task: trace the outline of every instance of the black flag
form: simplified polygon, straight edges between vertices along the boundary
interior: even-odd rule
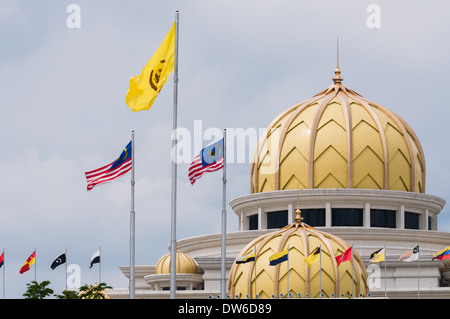
[[[66,254],[65,252],[60,255],[53,261],[51,265],[51,269],[53,270],[57,267],[61,265],[66,263]]]
[[[100,263],[100,252],[99,250],[93,254],[90,261],[90,265],[89,268],[92,268],[93,264],[98,263]]]

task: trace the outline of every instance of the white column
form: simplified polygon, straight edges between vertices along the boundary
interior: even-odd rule
[[[364,214],[363,220],[363,224],[365,228],[370,228],[370,203],[365,203]]]
[[[331,227],[332,222],[331,209],[331,205],[330,203],[326,203],[325,206],[325,226],[327,227]]]

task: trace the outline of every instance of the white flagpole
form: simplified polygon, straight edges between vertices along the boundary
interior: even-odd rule
[[[254,297],[256,300],[258,293],[257,295],[256,282],[256,257],[257,259],[256,254],[256,245],[255,243],[254,250],[254,259],[255,257],[254,264],[254,282],[255,280],[254,288],[255,290]]]
[[[385,298],[387,298],[387,286],[386,275],[387,277],[386,272],[387,272],[386,269],[387,253],[386,248],[386,244],[384,247],[385,258],[384,263],[385,268],[384,266],[385,270]]]
[[[288,244],[287,259],[287,290],[286,297],[288,296],[289,292],[289,246]]]
[[[171,202],[171,253],[170,276],[170,298],[175,300],[176,296],[176,202],[177,158],[177,147],[176,138],[174,135],[172,138],[172,179]],[[178,42],[179,20],[179,12],[176,10],[175,19],[175,30],[174,75],[173,110],[173,134],[175,134],[177,127],[177,106],[178,72]]]
[[[3,299],[5,299],[5,265],[6,267],[5,258],[3,261]],[[5,250],[3,247],[3,257],[5,257]]]
[[[67,284],[67,270],[68,260],[67,251],[67,247],[65,247],[65,252],[64,250],[66,260],[65,265],[65,281],[66,291],[68,287]]]
[[[418,298],[420,298],[420,250],[418,247],[418,253],[417,251],[418,257]]]
[[[321,299],[322,296],[322,286],[321,271],[322,267],[321,266],[321,258],[322,260],[321,256],[322,252],[321,251],[321,243],[319,247],[320,253],[319,251],[320,257],[319,255],[320,271],[319,275],[320,285],[320,290],[319,295]]]
[[[132,150],[131,151],[132,160],[131,179],[131,200],[130,223],[130,267],[129,290],[129,299],[135,299],[135,219],[134,202],[135,170],[135,156],[134,152],[135,148],[134,135],[134,129],[131,135]]]
[[[226,213],[227,215],[226,208],[226,181],[227,183],[226,176],[226,129],[224,129],[224,134],[223,157],[223,186],[222,209],[222,229],[221,252],[221,298],[224,299],[226,298],[226,226],[227,218]]]
[[[101,264],[102,260],[101,253],[101,246],[99,246],[99,285],[101,282]]]
[[[352,275],[352,298],[354,298],[354,279],[353,264],[353,244],[352,247],[352,251],[351,249],[352,254],[351,259]]]
[[[34,251],[35,255],[35,282],[37,282],[37,259],[36,246],[35,248],[35,253]]]

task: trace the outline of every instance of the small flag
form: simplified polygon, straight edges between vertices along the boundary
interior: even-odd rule
[[[287,247],[284,251],[277,253],[276,253],[269,257],[270,266],[274,266],[280,263],[288,260],[288,249]]]
[[[2,254],[0,256],[0,269],[4,264],[4,252],[2,252]]]
[[[409,262],[413,261],[418,260],[419,256],[419,245],[418,245],[413,249],[411,250],[406,252],[400,256],[400,261]]]
[[[309,254],[305,261],[308,265],[308,267],[311,267],[312,264],[318,260],[319,260],[321,251],[321,248],[319,247],[317,247],[313,252]]]
[[[195,157],[193,162],[190,165],[188,172],[189,179],[192,185],[204,174],[209,172],[213,172],[223,168],[224,152],[224,139],[222,139],[217,142],[210,145],[202,149],[200,153]]]
[[[373,263],[385,261],[385,250],[386,249],[382,248],[371,254],[370,258],[369,263]]]
[[[66,262],[66,254],[65,252],[61,254],[52,262],[52,263],[50,267],[53,270],[59,266],[65,264]]]
[[[342,254],[336,257],[336,260],[338,264],[339,267],[340,263],[351,260],[352,258],[352,246],[351,246]]]
[[[89,191],[95,187],[101,184],[109,182],[124,174],[128,172],[132,169],[132,142],[129,142],[120,155],[115,161],[103,167],[85,173],[87,182],[87,190]]]
[[[253,249],[251,252],[246,255],[241,257],[237,259],[236,260],[236,264],[241,264],[246,263],[251,261],[255,261],[255,252]]]
[[[432,260],[436,260],[435,259],[439,260],[443,260],[450,259],[450,246],[447,247],[439,251],[435,254],[433,256]]]
[[[19,272],[21,274],[22,274],[27,271],[31,269],[30,268],[35,262],[35,250],[28,258],[24,264],[21,268]]]
[[[100,263],[100,250],[96,251],[92,256],[90,262],[89,268],[92,268],[94,263]]]
[[[169,75],[174,71],[175,61],[175,23],[174,23],[167,35],[151,59],[143,69],[141,74],[132,77],[129,82],[129,87],[126,96],[126,104],[133,112],[150,109],[151,106],[166,82]]]

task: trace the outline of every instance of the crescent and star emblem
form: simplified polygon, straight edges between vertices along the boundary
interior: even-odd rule
[[[158,87],[162,72],[164,66],[165,60],[161,60],[155,68],[151,71],[149,79],[149,83],[153,90],[154,89],[156,92],[158,89]]]
[[[125,160],[128,156],[128,152],[126,148],[124,148],[124,150],[117,160],[117,161],[121,161]],[[124,155],[123,157],[121,156]]]

